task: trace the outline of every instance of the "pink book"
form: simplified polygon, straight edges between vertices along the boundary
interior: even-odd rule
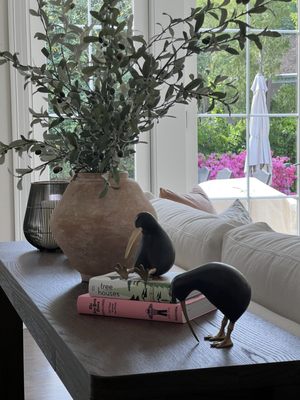
[[[104,297],[92,297],[87,293],[79,296],[77,300],[77,310],[80,314],[103,315],[101,316],[119,317],[160,321],[182,323],[186,322],[180,303],[166,303],[142,301],[128,300]],[[191,320],[207,313],[217,308],[209,302],[203,294],[200,294],[189,299],[186,302],[187,311],[190,319]]]

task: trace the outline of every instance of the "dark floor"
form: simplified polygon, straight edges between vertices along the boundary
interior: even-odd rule
[[[38,347],[26,329],[24,329],[24,353],[25,375],[25,400],[72,400],[72,398],[67,391]]]

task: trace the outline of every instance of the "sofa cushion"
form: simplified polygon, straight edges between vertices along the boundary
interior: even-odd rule
[[[178,194],[168,189],[160,188],[160,195],[159,193],[160,198],[168,199],[169,200],[180,203],[185,204],[189,206],[206,212],[215,214],[216,212],[211,202],[204,191],[199,186],[196,192],[182,194]]]
[[[240,221],[228,220],[221,218],[216,215],[204,212],[176,202],[165,199],[158,198],[150,201],[155,209],[158,217],[158,221],[169,235],[174,245],[176,255],[175,264],[185,269],[190,269],[208,262],[221,260],[221,255],[223,235],[230,230],[241,225]]]
[[[252,222],[252,220],[249,213],[243,205],[241,201],[238,199],[236,199],[233,204],[224,211],[218,214],[219,217],[223,219],[230,220],[235,220],[241,222],[241,224],[248,224]]]
[[[300,299],[300,237],[275,232],[265,223],[260,222],[242,226],[225,233],[223,241],[222,253],[221,257],[222,261],[234,266],[242,272],[249,282],[252,288],[252,300],[277,313],[300,324],[300,313],[299,309]]]

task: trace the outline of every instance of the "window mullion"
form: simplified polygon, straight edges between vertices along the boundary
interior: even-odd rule
[[[246,79],[246,132],[246,146],[247,154],[248,156],[249,149],[250,119],[250,45],[249,40],[247,40],[245,49],[246,53],[245,64],[246,71],[245,75]],[[247,202],[249,211],[251,212],[250,191],[250,182],[249,175],[247,172],[246,176],[247,182],[246,190],[247,196]],[[246,23],[250,26],[250,17],[248,13],[246,16]],[[248,157],[246,157],[246,166],[248,172],[249,170],[249,166]],[[249,4],[247,4],[246,8],[249,9]],[[246,31],[249,31],[249,28],[247,26]]]
[[[300,13],[299,0],[297,3],[297,9],[298,7],[297,14],[298,23],[297,30],[297,47],[298,51],[297,58],[297,109],[298,116],[297,123],[297,135],[296,143],[297,149],[296,153],[297,163],[299,163],[300,159],[300,103],[300,53],[299,49],[300,43],[299,26],[300,20]],[[298,198],[297,203],[297,225],[298,235],[300,231],[300,202],[299,200],[300,192],[299,177],[300,167],[298,164],[297,169],[297,179],[296,190]]]

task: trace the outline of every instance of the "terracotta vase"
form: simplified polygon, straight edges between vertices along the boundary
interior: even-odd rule
[[[80,272],[83,280],[87,280],[92,276],[100,275],[113,271],[113,267],[118,263],[125,265],[124,255],[129,237],[134,227],[135,216],[140,212],[147,211],[156,216],[154,209],[136,181],[128,178],[128,174],[125,172],[120,174],[120,181],[119,188],[114,188],[112,183],[104,197],[99,196],[105,186],[101,174],[91,173],[79,173],[69,184],[61,200],[54,210],[51,220],[51,230],[57,243],[69,260],[71,265]],[[130,258],[126,262],[126,266],[132,266],[134,255],[134,251]]]

